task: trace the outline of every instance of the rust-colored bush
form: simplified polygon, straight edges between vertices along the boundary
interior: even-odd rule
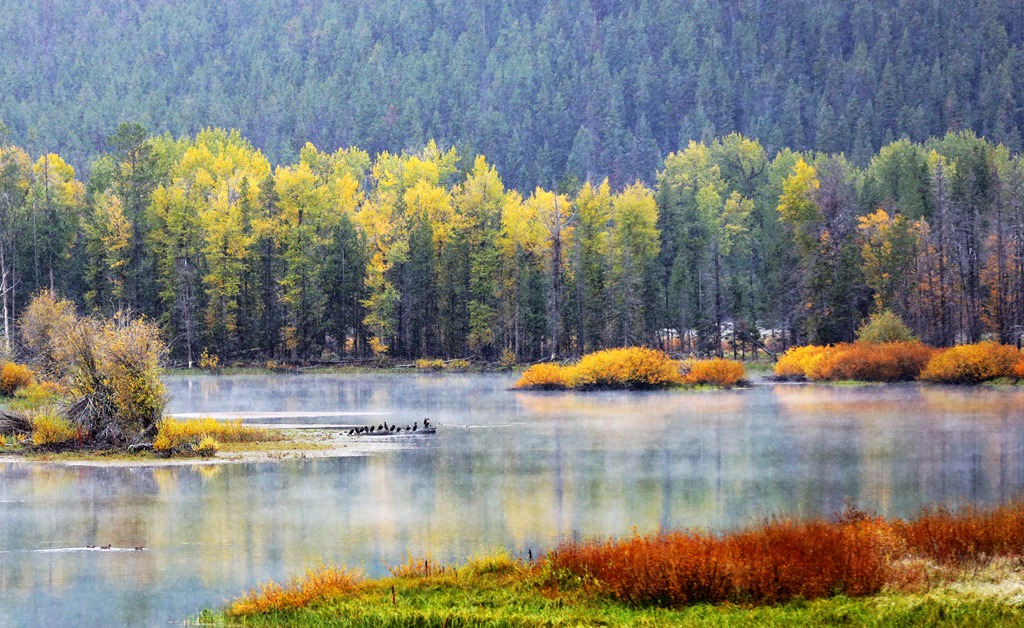
[[[851,380],[884,382],[907,381],[916,379],[936,350],[917,341],[879,343],[867,342],[845,343],[830,347],[823,353],[821,358],[809,365],[807,375],[810,380]]]
[[[936,353],[930,360],[920,375],[922,380],[940,383],[977,383],[1004,377],[1015,377],[1016,367],[1024,357],[1016,347],[988,341],[974,344],[955,346]]]
[[[34,383],[34,372],[28,367],[24,365],[12,362],[5,362],[0,370],[0,393],[4,396],[13,396],[20,389],[29,386]]]
[[[675,607],[701,602],[725,602],[770,604],[798,598],[811,599],[836,594],[865,595],[877,592],[886,584],[890,569],[886,554],[893,541],[882,522],[867,518],[854,521],[827,522],[818,520],[801,523],[781,519],[768,521],[758,527],[721,537],[700,534],[672,532],[605,542],[563,543],[546,557],[554,573],[564,570],[584,578],[592,578],[611,596],[634,605]]]
[[[543,363],[534,365],[527,369],[513,387],[520,389],[555,390],[568,388],[568,368],[557,364]]]
[[[684,377],[684,382],[688,384],[700,385],[704,384],[731,387],[744,379],[745,375],[744,366],[739,361],[716,358],[707,360],[697,360],[690,363],[689,370]]]
[[[330,565],[325,565],[315,569],[308,569],[304,575],[293,579],[283,586],[272,582],[264,585],[258,590],[254,590],[232,603],[227,612],[231,616],[244,616],[286,610],[304,608],[337,596],[355,592],[363,582],[363,576],[359,573]]]
[[[679,371],[679,364],[662,351],[641,347],[626,347],[599,351],[583,356],[579,363],[568,371],[568,385],[575,389],[644,389],[668,386],[682,383],[682,377]]]
[[[915,380],[937,350],[917,341],[880,343],[860,341],[855,343],[843,343],[835,345],[798,347],[788,350],[777,362],[775,372],[777,376],[787,378],[805,378],[817,381],[853,380],[889,382]]]

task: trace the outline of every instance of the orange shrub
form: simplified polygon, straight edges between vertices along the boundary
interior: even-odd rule
[[[576,366],[570,368],[568,376],[569,386],[575,389],[641,389],[667,386],[683,383],[678,364],[662,351],[641,347],[629,347],[604,350],[585,355]]]
[[[34,382],[34,372],[28,367],[24,365],[11,362],[5,362],[0,370],[0,394],[7,396],[13,396],[18,389],[28,386]]]
[[[1015,377],[1017,366],[1024,357],[1016,347],[989,341],[973,344],[956,346],[941,351],[933,356],[921,374],[920,379],[928,381],[942,383],[976,383],[1004,377]]]
[[[906,342],[875,343],[868,342],[845,343],[829,347],[820,358],[808,366],[807,378],[817,380],[851,380],[889,382],[898,381],[908,381],[916,379],[936,350],[919,342]]]
[[[807,377],[807,368],[810,363],[821,358],[830,348],[826,346],[809,345],[801,347],[792,347],[780,356],[775,366],[774,373],[777,377],[798,379]]]
[[[776,376],[786,378],[804,377],[811,380],[826,380],[895,381],[907,381],[915,379],[935,353],[935,349],[917,341],[880,343],[860,341],[853,343],[843,343],[827,346],[809,346],[792,348],[779,358],[775,368]]]
[[[568,387],[568,368],[557,364],[545,363],[533,365],[526,370],[513,387],[517,389],[532,389],[545,390],[564,389]]]
[[[702,602],[722,602],[772,604],[798,598],[811,599],[842,593],[855,596],[876,593],[888,582],[890,568],[885,554],[893,541],[884,522],[866,518],[832,523],[818,520],[798,524],[788,520],[770,520],[757,527],[722,537],[693,533],[670,532],[605,542],[563,543],[546,557],[555,572],[566,570],[578,576],[592,578],[613,597],[633,605],[675,607]]]
[[[684,378],[686,384],[705,384],[732,387],[745,378],[745,368],[739,361],[715,358],[707,360],[698,360],[693,362]]]

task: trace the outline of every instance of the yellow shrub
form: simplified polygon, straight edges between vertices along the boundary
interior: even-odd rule
[[[831,347],[812,345],[800,347],[792,347],[779,357],[774,370],[776,376],[782,378],[799,378],[808,377],[807,368],[809,364],[821,358]]]
[[[454,359],[450,361],[445,366],[445,370],[459,371],[467,369],[470,365],[468,361],[463,359]]]
[[[1018,372],[1017,368],[1022,359],[1022,354],[1016,347],[989,341],[968,345],[955,346],[941,351],[932,357],[920,376],[922,380],[941,383],[976,383],[1004,377],[1013,377]]]
[[[416,369],[425,370],[441,370],[445,368],[445,364],[443,360],[439,359],[421,359],[416,359],[415,366]]]
[[[28,386],[34,382],[34,372],[27,366],[11,362],[5,362],[0,370],[0,394],[7,396],[12,396],[16,393],[18,389]]]
[[[745,369],[739,361],[715,358],[707,360],[697,360],[690,365],[690,369],[684,378],[686,384],[707,384],[728,387],[734,386],[745,377]]]
[[[576,389],[607,388],[636,389],[668,386],[682,383],[682,377],[679,371],[679,364],[662,351],[640,347],[631,347],[604,350],[585,355],[576,366],[570,368],[568,376],[569,386]]]
[[[568,368],[557,364],[545,363],[533,365],[525,371],[513,387],[519,389],[539,389],[543,390],[564,389],[568,387]]]
[[[197,419],[182,420],[166,417],[159,423],[157,435],[153,444],[154,451],[165,453],[187,453],[190,449],[194,451],[196,446],[206,438],[215,439],[220,442],[248,442],[272,440],[276,437],[265,429],[243,426],[241,420],[227,421],[219,421],[209,417]]]
[[[211,457],[215,455],[219,449],[220,445],[218,441],[209,436],[204,436],[199,442],[192,445],[192,451],[197,455],[203,457]]]
[[[32,426],[32,439],[33,445],[42,446],[60,445],[74,441],[79,438],[79,433],[66,419],[56,414],[48,413],[42,413],[31,418]]]
[[[20,388],[15,392],[15,396],[35,403],[53,400],[68,394],[67,389],[59,384],[54,382],[45,381],[37,383],[33,382],[27,386]]]

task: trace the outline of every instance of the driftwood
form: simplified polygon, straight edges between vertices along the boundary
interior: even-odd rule
[[[0,410],[0,434],[21,435],[26,435],[31,434],[32,430],[31,422],[24,416],[10,411]]]

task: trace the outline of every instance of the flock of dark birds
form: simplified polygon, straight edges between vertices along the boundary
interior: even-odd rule
[[[351,436],[362,435],[369,435],[373,436],[384,435],[392,435],[416,433],[423,434],[432,434],[436,432],[436,428],[430,424],[429,418],[424,418],[422,427],[420,427],[418,422],[414,422],[411,426],[407,425],[405,427],[394,425],[389,426],[386,421],[376,426],[370,425],[353,428],[347,432]]]

